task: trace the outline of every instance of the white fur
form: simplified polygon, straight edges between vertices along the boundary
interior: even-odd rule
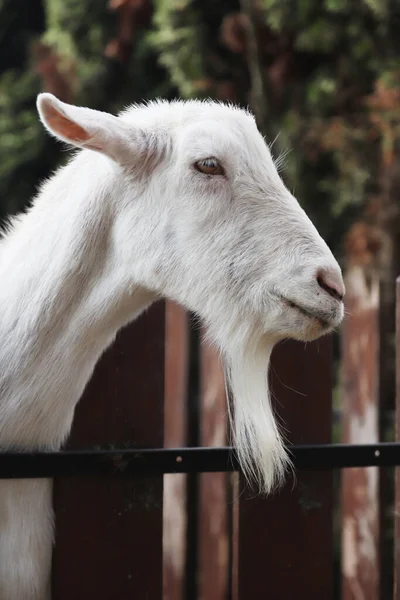
[[[236,108],[211,102],[159,102],[129,108],[118,117],[61,103],[50,94],[42,94],[37,102],[42,121],[52,134],[74,146],[85,148],[42,187],[30,210],[12,223],[0,246],[0,447],[4,449],[58,449],[69,434],[76,404],[101,354],[113,340],[118,330],[136,317],[158,297],[169,297],[195,312],[206,322],[209,334],[223,354],[234,399],[234,415],[239,456],[246,475],[255,477],[262,491],[269,492],[283,477],[288,461],[270,405],[266,375],[270,352],[275,342],[285,336],[309,341],[337,326],[343,317],[343,305],[318,286],[316,272],[324,269],[341,286],[341,271],[327,246],[282,181],[251,114]],[[44,480],[0,481],[0,600],[43,600],[48,597],[52,536],[51,482]],[[225,168],[225,176],[207,176],[193,168],[194,161],[215,156]],[[307,317],[287,302],[299,303],[317,318]]]

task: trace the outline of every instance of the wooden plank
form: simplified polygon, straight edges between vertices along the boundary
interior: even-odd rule
[[[348,443],[373,443],[379,441],[379,275],[354,264],[348,268],[345,279],[346,287],[346,309],[349,316],[345,321],[342,330],[343,349],[342,353],[343,393],[343,442]],[[371,467],[344,470],[342,474],[342,595],[344,600],[376,600],[379,596],[379,469]]]
[[[199,574],[198,563],[199,556],[198,549],[199,505],[199,473],[189,473],[187,479],[187,501],[186,505],[187,517],[186,560],[186,573],[185,600],[197,600],[198,592],[198,578]],[[189,312],[189,336],[190,354],[188,384],[188,407],[187,446],[192,447],[200,446],[200,334],[197,316]]]
[[[63,479],[55,481],[56,541],[53,563],[53,600],[86,600],[90,598],[105,600],[136,598],[143,600],[160,600],[162,596],[162,503],[163,485],[162,476],[134,478],[113,478]],[[153,307],[135,323],[121,332],[112,348],[107,351],[99,363],[92,379],[77,407],[72,434],[68,445],[70,449],[120,446],[159,447],[163,442],[164,340],[165,303],[159,303]]]
[[[231,549],[230,582],[230,591],[229,600],[239,600],[239,536],[240,492],[240,474],[236,472],[231,474],[232,498],[231,531]]]
[[[257,599],[280,600],[292,598],[303,598],[309,600],[333,599],[332,583],[332,472],[322,472],[297,472],[295,488],[291,480],[280,493],[266,498],[261,498],[246,490],[242,481],[243,493],[240,498],[239,516],[239,600]],[[274,397],[278,399],[278,408],[289,432],[291,443],[329,443],[331,439],[332,394],[331,339],[326,337],[318,341],[305,345],[291,341],[285,341],[274,350],[272,358],[271,381]]]
[[[199,600],[226,600],[229,586],[229,541],[228,524],[229,520],[227,498],[229,474],[223,473],[202,473],[200,477],[200,500],[198,533],[199,537]],[[203,343],[201,349],[201,431],[200,437],[202,446],[225,446],[227,441],[227,410],[224,375],[222,364],[218,351],[207,343]]]
[[[395,517],[394,548],[394,600],[400,600],[400,467],[395,468],[395,509],[394,513]],[[395,437],[396,441],[400,441],[400,276],[396,282],[396,407],[395,420],[396,428]]]
[[[187,313],[183,308],[172,302],[166,302],[166,339],[165,362],[165,409],[164,432],[164,446],[174,448],[186,445],[186,410],[188,375],[189,338]],[[164,600],[183,600],[184,596],[186,538],[186,475],[182,474],[164,475],[163,548],[163,594]]]

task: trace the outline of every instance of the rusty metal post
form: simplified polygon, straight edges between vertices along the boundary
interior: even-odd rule
[[[186,411],[188,368],[189,344],[188,317],[186,311],[178,305],[172,302],[166,302],[166,339],[165,362],[165,396],[164,447],[172,448],[186,445]],[[186,538],[186,475],[182,474],[164,475],[163,550],[164,563],[163,568],[163,600],[183,600],[184,596]]]
[[[394,544],[394,600],[400,600],[400,467],[395,468],[395,521]],[[396,282],[396,414],[395,418],[396,426],[396,441],[400,441],[400,276]]]
[[[291,480],[281,492],[266,498],[256,497],[242,485],[243,492],[240,498],[239,517],[239,600],[259,599],[281,600],[294,598],[312,600],[333,600],[332,511],[332,472],[296,472],[295,485]],[[331,339],[327,337],[307,345],[286,340],[274,350],[272,358],[271,379],[274,397],[292,443],[329,443],[331,439],[332,413],[332,372]]]
[[[346,310],[348,315],[343,326],[342,336],[343,416],[343,442],[348,443],[373,443],[379,441],[379,275],[355,264],[348,267],[345,279],[346,287]],[[343,471],[342,478],[342,583],[344,600],[376,600],[379,596],[379,481],[378,468],[356,468]]]
[[[199,600],[226,600],[229,581],[228,567],[229,547],[227,491],[229,474],[224,473],[203,473],[200,477],[199,541]],[[227,436],[227,410],[224,375],[221,361],[217,350],[204,342],[201,348],[201,397],[202,401],[200,421],[201,425],[201,446],[222,446],[226,444]]]
[[[100,477],[61,479],[55,481],[54,497],[56,513],[56,544],[53,561],[53,600],[107,600],[135,598],[142,600],[160,600],[162,596],[162,511],[163,479],[161,474],[143,477]],[[121,332],[112,348],[107,351],[98,364],[93,377],[77,407],[72,433],[68,445],[69,449],[124,447],[160,447],[163,443],[164,371],[164,303],[159,303],[132,325]]]

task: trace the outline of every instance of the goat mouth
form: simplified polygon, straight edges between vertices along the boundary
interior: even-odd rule
[[[326,317],[322,316],[320,312],[313,311],[286,298],[282,296],[279,296],[285,305],[295,310],[301,314],[308,319],[317,320],[323,328],[328,328],[332,326],[332,324]]]

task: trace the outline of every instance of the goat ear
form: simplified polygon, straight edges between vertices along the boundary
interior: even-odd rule
[[[129,151],[130,127],[115,116],[107,113],[87,108],[70,105],[62,102],[50,93],[41,93],[37,99],[37,108],[42,122],[48,131],[58,139],[74,146],[94,150],[106,154],[117,162],[121,163],[128,159]]]

